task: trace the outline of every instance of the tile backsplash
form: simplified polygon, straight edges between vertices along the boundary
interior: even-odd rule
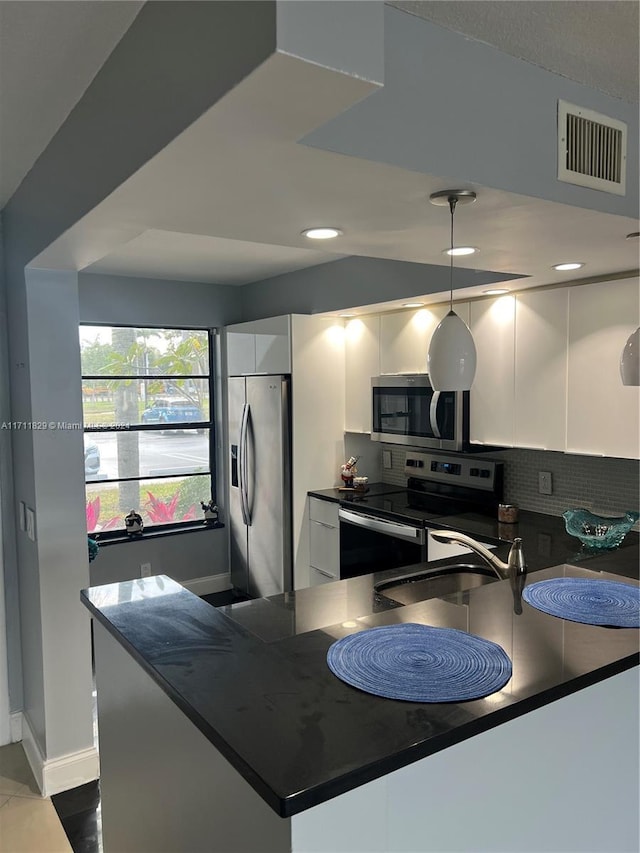
[[[640,462],[633,460],[574,455],[557,452],[517,449],[507,449],[480,455],[485,458],[503,461],[505,465],[505,501],[517,504],[523,509],[559,516],[570,507],[583,507],[604,515],[622,515],[625,511],[640,509]],[[391,451],[392,465],[390,469],[380,468],[382,482],[405,486],[404,461],[408,448],[381,443],[380,450]],[[541,470],[552,473],[553,495],[541,495],[538,491],[538,474]]]

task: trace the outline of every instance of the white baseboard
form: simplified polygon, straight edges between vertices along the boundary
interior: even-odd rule
[[[21,742],[22,738],[22,712],[18,711],[10,714],[10,733],[11,743]]]
[[[183,586],[195,594],[200,596],[228,590],[232,588],[229,573],[216,575],[199,578],[187,581],[177,581]]]
[[[44,759],[27,717],[23,712],[21,721],[22,729],[22,746],[37,784],[44,798],[76,787],[99,778],[99,761],[97,749],[92,747],[52,759]]]

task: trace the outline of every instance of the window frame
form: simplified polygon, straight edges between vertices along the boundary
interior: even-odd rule
[[[151,377],[139,374],[112,375],[108,374],[84,374],[81,366],[81,384],[86,381],[158,379],[200,379],[208,383],[209,397],[209,420],[189,422],[172,422],[171,429],[208,429],[208,453],[209,471],[207,475],[210,481],[210,499],[217,504],[216,416],[215,396],[216,388],[214,383],[215,371],[214,340],[216,329],[211,327],[155,325],[149,325],[84,321],[79,323],[79,332],[85,327],[110,329],[119,328],[172,331],[177,332],[198,332],[206,334],[208,347],[208,374],[155,374]],[[174,522],[150,525],[143,530],[142,538],[156,534],[178,533],[203,528],[202,518],[188,521],[180,520]],[[104,543],[111,541],[127,541],[138,538],[127,535],[123,518],[123,526],[111,530],[87,532],[87,535]],[[122,431],[116,426],[86,425],[84,421],[84,403],[83,399],[83,435],[116,433]],[[116,485],[123,482],[138,482],[150,479],[149,476],[126,477],[102,481],[85,479],[85,503],[87,499],[86,486],[104,482]],[[167,428],[165,424],[140,424],[128,426],[127,432],[161,432]],[[154,480],[196,477],[203,476],[200,471],[188,474],[174,475],[153,475]]]

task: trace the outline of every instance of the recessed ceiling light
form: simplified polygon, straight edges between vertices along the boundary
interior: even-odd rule
[[[483,294],[490,295],[501,295],[509,292],[509,290],[507,289],[488,289],[490,290],[485,290],[484,289]]]
[[[579,269],[583,267],[585,263],[577,262],[570,262],[566,263],[554,264],[552,268],[557,271],[570,271]]]
[[[475,253],[479,250],[474,247],[468,247],[462,246],[449,249],[443,250],[443,254],[446,254],[452,256],[461,256],[470,255]]]
[[[416,308],[423,307],[425,303],[421,302],[407,302],[409,303],[404,303],[402,307],[407,308]]]
[[[305,229],[301,234],[307,238],[319,240],[332,239],[342,235],[342,232],[338,229],[331,227],[320,227],[316,228]]]

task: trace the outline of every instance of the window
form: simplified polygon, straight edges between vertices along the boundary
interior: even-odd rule
[[[214,428],[212,382],[212,344],[210,332],[204,330],[80,325],[87,531],[108,539],[108,533],[121,534],[125,528],[124,517],[133,509],[143,517],[145,530],[199,521],[203,518],[200,502],[213,499]]]

